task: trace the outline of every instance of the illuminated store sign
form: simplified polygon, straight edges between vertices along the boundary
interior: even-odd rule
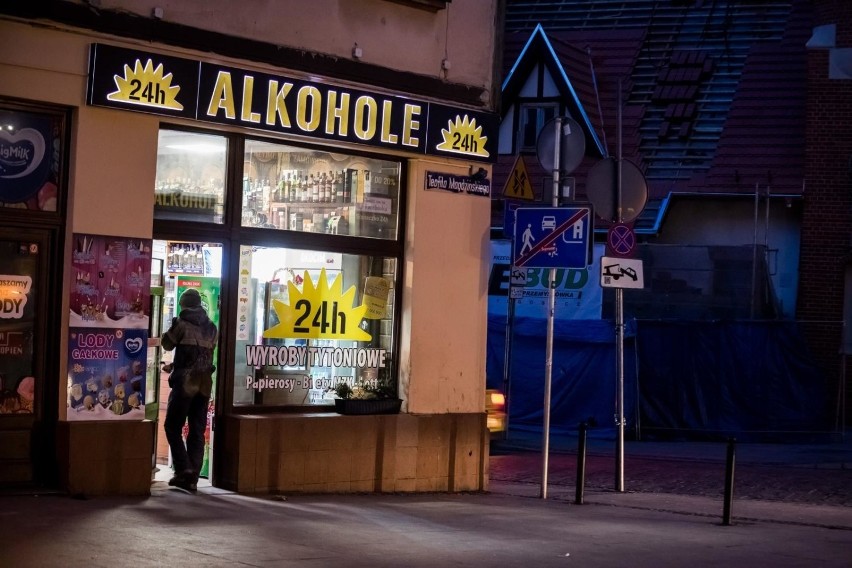
[[[497,136],[499,121],[496,114],[460,109],[399,96],[375,93],[313,81],[299,79],[93,43],[91,47],[87,102],[91,105],[104,106],[258,129],[279,133],[361,144],[376,147],[490,162],[496,161]]]

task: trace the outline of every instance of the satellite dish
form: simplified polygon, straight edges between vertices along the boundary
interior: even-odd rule
[[[568,117],[562,117],[560,148],[560,161],[559,168],[561,173],[570,173],[579,165],[585,154],[585,134],[580,125],[574,120]],[[537,155],[539,162],[544,169],[550,172],[554,170],[554,155],[557,117],[547,122],[542,129],[537,140]]]
[[[587,175],[586,190],[588,199],[593,204],[595,212],[602,219],[613,222],[630,222],[639,216],[647,203],[648,195],[647,183],[645,177],[637,166],[628,160],[622,159],[621,217],[619,220],[617,206],[618,177],[617,159],[609,157],[601,160],[592,167]]]

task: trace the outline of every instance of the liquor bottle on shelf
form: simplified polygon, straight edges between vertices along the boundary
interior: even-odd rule
[[[334,172],[330,171],[326,174],[324,174],[324,201],[327,203],[333,202],[333,173]]]
[[[373,174],[368,170],[364,170],[363,175],[363,184],[364,188],[363,190],[363,194],[367,194],[371,193],[372,187],[372,183],[371,179]]]
[[[319,202],[319,183],[318,176],[315,177],[312,173],[310,179],[310,189],[311,193],[310,202],[315,203]]]
[[[344,184],[344,203],[352,203],[353,199],[357,194],[358,178],[358,171],[354,169],[346,169],[346,178]]]
[[[303,200],[303,187],[301,181],[301,176],[297,174],[294,174],[293,182],[294,190],[294,202],[299,202]]]
[[[265,179],[261,188],[260,189],[260,193],[261,207],[263,211],[267,211],[269,208],[269,204],[271,199],[272,193],[272,189],[268,179]]]
[[[332,185],[332,203],[341,203],[343,195],[342,184],[341,172],[339,171],[334,174]]]

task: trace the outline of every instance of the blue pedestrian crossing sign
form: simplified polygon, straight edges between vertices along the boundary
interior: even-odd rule
[[[576,207],[522,208],[516,209],[513,245],[513,265],[520,268],[568,268],[575,269],[586,268],[590,262],[590,236],[593,217],[590,206]]]

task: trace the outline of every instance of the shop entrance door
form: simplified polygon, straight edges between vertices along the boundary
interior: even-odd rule
[[[44,401],[56,399],[55,384],[53,389],[48,388],[46,377],[56,375],[55,364],[48,363],[48,359],[55,359],[58,351],[55,334],[47,334],[47,296],[50,288],[48,264],[51,231],[13,228],[0,228],[0,488],[20,485],[51,478],[56,471],[47,471],[52,463],[53,443],[52,434],[55,424],[55,403],[47,410]]]
[[[163,240],[154,239],[152,250],[152,263],[162,267],[162,290],[161,295],[162,317],[152,318],[160,321],[160,330],[152,329],[152,336],[158,339],[150,343],[157,346],[158,353],[149,355],[150,359],[161,363],[158,394],[157,425],[155,460],[155,481],[166,481],[173,475],[171,455],[163,428],[170,389],[168,383],[170,364],[173,360],[174,351],[166,352],[161,349],[159,338],[170,326],[174,318],[180,315],[180,297],[187,290],[193,288],[199,292],[202,306],[213,323],[220,328],[221,303],[220,298],[222,271],[222,243]],[[200,474],[202,478],[210,479],[212,472],[213,441],[212,422],[214,416],[217,370],[214,374],[213,396],[208,406],[207,427],[205,434],[205,452]],[[218,346],[214,352],[214,364],[218,365]],[[157,271],[152,266],[152,274]]]

